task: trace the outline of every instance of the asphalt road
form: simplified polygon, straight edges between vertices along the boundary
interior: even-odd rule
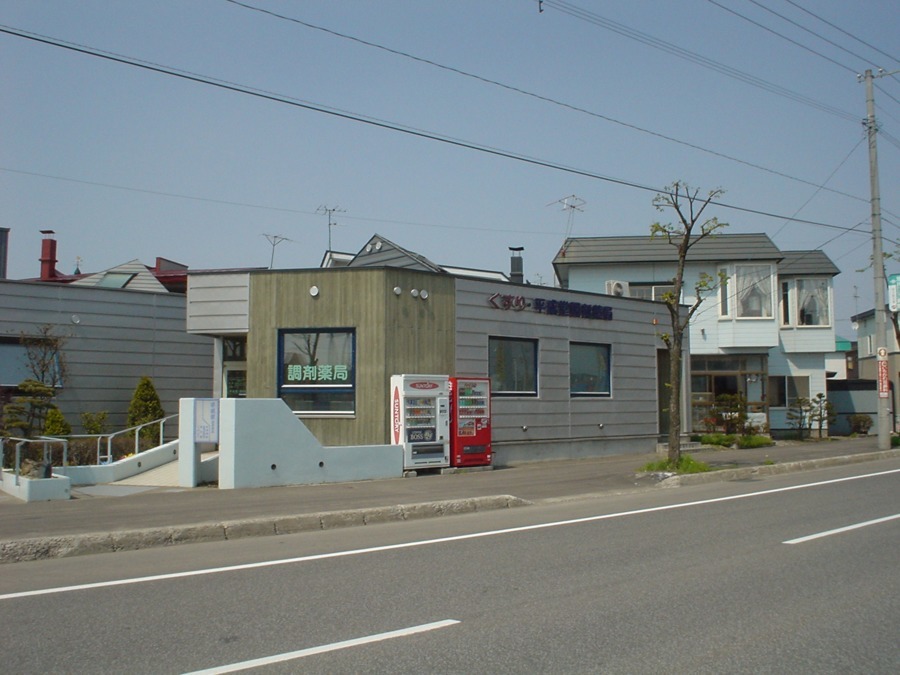
[[[893,673],[900,670],[900,575],[900,459],[762,479],[565,501],[527,508],[261,539],[22,563],[5,567],[0,578],[0,617],[3,670],[18,673],[94,672],[168,673],[187,672],[269,659],[254,672],[391,673],[523,673],[527,672],[682,673]]]

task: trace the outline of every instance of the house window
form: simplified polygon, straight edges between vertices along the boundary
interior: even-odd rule
[[[729,289],[729,281],[726,268],[722,268],[720,271],[720,276],[722,280],[720,284],[720,315],[724,317],[730,316]]]
[[[740,318],[772,318],[772,290],[771,267],[767,265],[738,265],[735,269],[735,291],[737,315]]]
[[[611,347],[607,344],[570,343],[570,395],[575,396],[611,396],[611,370],[610,361]]]
[[[355,333],[352,329],[326,330],[280,331],[279,336],[280,367],[279,374],[279,395],[298,415],[315,416],[346,415],[355,413]]]
[[[796,284],[796,291],[798,314],[798,324],[802,326],[830,326],[828,282],[824,279],[797,279]]]
[[[538,340],[513,338],[489,337],[489,373],[493,395],[522,396],[537,396],[538,369],[537,364]]]
[[[633,282],[629,284],[629,297],[657,301],[664,301],[664,294],[674,292],[674,286],[671,284],[664,284],[658,285],[651,283],[635,283]]]
[[[768,393],[770,407],[788,407],[794,403],[798,398],[809,398],[809,376],[770,376],[769,381]]]
[[[790,287],[789,282],[783,281],[781,284],[781,324],[786,326],[791,325],[790,296]]]

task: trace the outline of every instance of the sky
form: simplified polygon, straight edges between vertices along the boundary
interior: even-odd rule
[[[823,249],[843,272],[834,280],[837,334],[853,339],[850,316],[873,307],[870,165],[865,129],[866,88],[857,75],[873,69],[876,119],[884,249],[893,252],[900,241],[900,75],[900,18],[896,0],[683,0],[679,2],[640,0],[509,0],[440,2],[336,0],[1,0],[0,5],[0,197],[4,206],[1,226],[10,228],[9,279],[38,276],[41,230],[56,231],[60,272],[97,272],[137,258],[150,265],[160,256],[200,269],[250,267],[315,268],[327,249],[355,253],[376,233],[444,265],[508,271],[509,247],[522,246],[527,281],[553,286],[552,260],[567,236],[641,235],[673,215],[653,209],[653,196],[677,179],[705,193],[721,187],[725,194],[706,212],[728,223],[727,233],[767,233],[781,250]],[[887,274],[900,272],[898,262],[888,259]]]

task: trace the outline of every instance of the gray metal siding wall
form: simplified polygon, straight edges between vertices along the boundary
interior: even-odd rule
[[[80,413],[106,411],[111,429],[124,428],[130,399],[141,376],[151,377],[167,414],[178,413],[178,398],[210,396],[212,389],[213,344],[211,338],[186,334],[185,326],[185,295],[77,287],[58,284],[13,282],[0,282],[0,336],[17,339],[22,332],[34,334],[40,326],[50,324],[67,339],[64,351],[69,367],[69,377],[56,402],[76,433],[81,427]]]
[[[488,372],[488,336],[532,338],[539,341],[538,353],[539,397],[493,397],[493,437],[498,464],[534,459],[613,454],[631,451],[651,451],[655,446],[658,429],[658,406],[656,353],[661,344],[655,335],[667,317],[664,305],[625,299],[566,292],[545,287],[511,287],[494,283],[457,279],[457,323],[456,374],[462,376],[486,376]],[[569,379],[569,342],[610,343],[612,367],[612,397],[571,397]],[[538,314],[529,308],[521,311],[495,309],[488,303],[489,296],[496,292],[609,306],[613,311],[613,321],[595,320]],[[652,324],[653,318],[659,319],[659,327]]]

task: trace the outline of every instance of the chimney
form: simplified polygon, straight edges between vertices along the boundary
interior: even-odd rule
[[[0,227],[0,279],[7,279],[7,272],[8,252],[9,228]]]
[[[42,242],[41,256],[40,260],[41,266],[40,280],[45,281],[54,280],[57,276],[56,265],[57,259],[56,255],[57,249],[57,243],[54,237],[55,233],[53,230],[43,230],[39,231],[45,236]]]
[[[524,283],[523,260],[520,253],[524,250],[524,247],[508,247],[511,252],[510,265],[510,281],[514,283]]]

